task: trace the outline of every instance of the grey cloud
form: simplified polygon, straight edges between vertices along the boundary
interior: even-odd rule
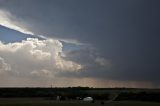
[[[107,77],[110,72],[111,72],[112,66],[112,62],[108,59],[106,59],[102,57],[98,54],[96,50],[88,49],[90,48],[84,48],[86,49],[82,48],[84,49],[70,51],[66,53],[65,52],[65,56],[64,59],[69,60],[71,60],[82,65],[83,67],[80,71],[76,72],[63,72],[57,75],[61,76],[70,77],[77,78],[75,77],[86,78],[96,78],[101,79],[105,79],[109,78]]]
[[[88,49],[83,49],[71,51],[67,53],[65,58],[66,60],[68,59],[80,64],[83,66],[84,66],[82,70],[77,72],[64,72],[59,76],[64,76],[86,78],[91,78],[106,79],[110,79],[124,81],[150,81],[155,84],[158,84],[159,80],[159,74],[159,70],[157,70],[159,66],[153,62],[153,63],[149,65],[155,65],[153,66],[147,66],[143,65],[146,63],[150,63],[150,61],[145,61],[144,59],[142,64],[140,60],[139,62],[133,64],[131,60],[129,61],[124,62],[124,60],[120,60],[115,62],[111,59],[113,58],[103,58],[99,55],[98,51],[87,48]],[[105,65],[101,65],[100,63],[97,63],[97,59],[101,59],[106,62]],[[146,67],[141,67],[144,66]]]
[[[66,0],[15,0],[0,0],[0,8],[5,9],[10,12],[14,15],[26,25],[26,29],[37,34],[42,35],[53,38],[74,39],[80,42],[89,44],[96,48],[98,52],[101,56],[107,60],[111,60],[113,67],[108,71],[104,70],[100,72],[94,71],[84,71],[91,74],[96,77],[97,73],[102,75],[107,78],[119,80],[134,80],[151,81],[157,83],[160,81],[159,75],[160,73],[160,54],[159,30],[160,18],[160,8],[159,6],[160,2],[157,0],[117,0]],[[91,63],[95,64],[88,56],[88,54],[81,54],[77,57],[72,60],[78,61],[86,64]],[[95,70],[99,70],[99,67],[96,67]],[[83,53],[83,51],[79,51],[79,53]],[[74,56],[79,54],[71,54]],[[81,55],[85,57],[81,58]],[[81,74],[84,75],[89,75],[87,74]]]

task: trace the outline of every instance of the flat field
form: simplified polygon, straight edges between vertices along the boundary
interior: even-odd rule
[[[95,101],[95,103],[89,103],[82,101],[71,101],[73,100],[65,101],[61,101],[49,100],[42,98],[0,98],[0,106],[160,106],[160,103],[151,102],[147,102],[131,101],[113,101],[111,102],[105,101],[104,104],[101,104],[101,101]]]

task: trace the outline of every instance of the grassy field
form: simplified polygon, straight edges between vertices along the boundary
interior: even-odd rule
[[[131,101],[124,101],[116,102],[118,101],[108,102],[106,100],[104,104],[101,104],[101,101],[95,101],[95,103],[89,103],[81,101],[60,101],[46,100],[42,98],[0,98],[0,106],[160,106],[160,103],[149,102],[145,102]]]

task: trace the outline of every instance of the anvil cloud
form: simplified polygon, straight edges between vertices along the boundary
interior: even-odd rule
[[[121,86],[115,82],[125,83],[124,86],[129,85],[129,82],[134,83],[134,87],[140,87],[144,82],[144,88],[146,83],[153,85],[155,87],[159,87],[160,61],[160,41],[159,43],[160,35],[160,20],[160,6],[159,8],[160,1],[156,0],[0,0],[0,25],[9,28],[8,31],[15,30],[27,35],[30,35],[36,38],[24,40],[20,42],[5,43],[2,37],[0,37],[2,42],[1,45],[0,55],[1,59],[0,60],[1,68],[8,74],[18,74],[22,71],[23,76],[40,76],[53,74],[54,76],[62,78],[62,77],[74,79],[84,78],[85,79],[90,78],[96,82],[98,80],[103,80],[103,84],[110,80],[116,85]],[[9,36],[7,38],[12,38],[13,34],[7,35],[2,35],[0,31],[0,36]],[[17,60],[15,63],[12,61]],[[49,45],[46,47],[43,45]]]

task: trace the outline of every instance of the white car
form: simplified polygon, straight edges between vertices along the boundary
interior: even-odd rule
[[[93,101],[93,98],[91,97],[86,97],[82,100],[84,101],[91,102]]]

